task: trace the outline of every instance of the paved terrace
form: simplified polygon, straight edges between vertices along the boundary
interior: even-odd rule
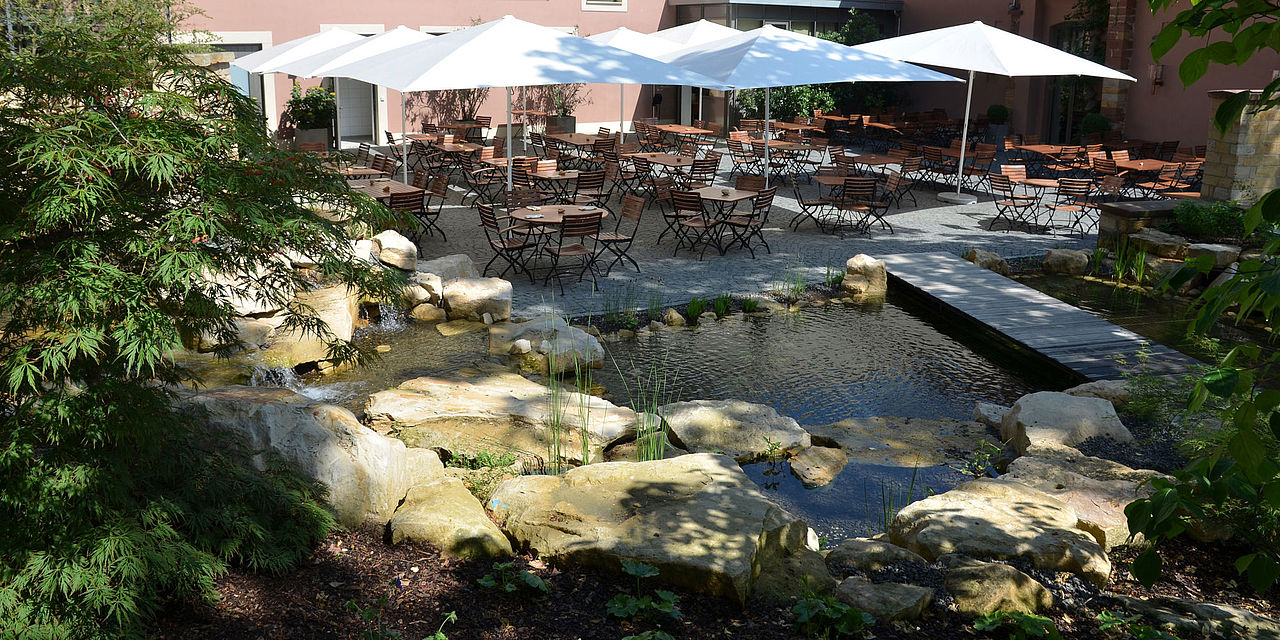
[[[916,207],[907,198],[900,210],[891,208],[887,219],[895,229],[893,234],[874,225],[870,236],[832,236],[818,231],[810,222],[793,232],[787,224],[799,210],[790,184],[781,184],[764,235],[773,253],[757,250],[755,259],[738,247],[721,256],[710,249],[703,260],[686,249],[673,258],[674,242],[669,233],[658,246],[656,239],[665,226],[657,206],[645,210],[638,236],[630,252],[643,269],[639,274],[630,266],[616,266],[608,277],[601,277],[593,284],[589,276],[580,283],[566,277],[563,294],[553,279],[546,287],[540,281],[531,285],[527,277],[507,274],[514,286],[513,314],[530,316],[549,311],[576,316],[601,313],[608,308],[646,308],[659,297],[664,307],[697,297],[712,297],[724,293],[747,295],[769,291],[798,272],[810,283],[823,282],[829,272],[843,272],[845,260],[857,254],[881,255],[931,252],[959,255],[974,247],[1009,257],[1039,255],[1054,247],[1093,247],[1095,236],[1045,235],[985,229],[997,212],[990,198],[984,194],[975,205],[945,205],[934,197],[940,187],[928,184],[915,185]],[[438,221],[449,240],[425,236],[418,246],[424,259],[455,253],[468,253],[480,268],[492,256],[475,209],[457,204],[462,192],[456,185]],[[805,197],[815,197],[819,185],[801,184]],[[725,184],[729,168],[727,153],[718,184]],[[605,223],[611,230],[614,219],[612,215]],[[614,199],[610,205],[616,212],[620,207]]]

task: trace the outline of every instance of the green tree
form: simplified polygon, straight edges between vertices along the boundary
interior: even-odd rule
[[[228,295],[253,291],[290,307],[285,325],[331,341],[330,356],[341,361],[363,358],[355,346],[337,341],[311,310],[293,304],[293,291],[323,282],[353,286],[376,298],[389,298],[400,279],[354,259],[343,230],[345,222],[379,228],[393,222],[373,200],[353,194],[342,179],[313,159],[274,147],[255,104],[210,70],[192,64],[189,46],[168,44],[170,31],[191,15],[189,6],[159,0],[10,0],[5,4],[15,23],[0,51],[0,212],[0,523],[0,638],[128,637],[141,635],[147,617],[168,600],[209,601],[215,597],[214,578],[231,563],[280,572],[307,555],[332,524],[318,487],[275,463],[263,474],[248,466],[248,451],[231,437],[208,431],[196,416],[175,410],[176,389],[192,378],[172,357],[186,335],[213,334],[229,345],[236,341]],[[279,258],[288,251],[318,260],[317,278],[306,279]]]
[[[1208,526],[1227,531],[1248,550],[1234,561],[1237,569],[1259,592],[1269,589],[1280,576],[1280,410],[1280,392],[1271,388],[1279,355],[1265,356],[1258,344],[1244,344],[1232,350],[1196,384],[1187,405],[1191,411],[1218,406],[1224,425],[1206,451],[1172,481],[1156,481],[1154,495],[1126,507],[1130,531],[1155,542]],[[1154,13],[1179,8],[1151,45],[1152,55],[1159,61],[1186,35],[1203,44],[1186,54],[1179,63],[1179,77],[1188,86],[1206,74],[1211,63],[1240,65],[1262,50],[1280,53],[1280,3],[1253,0],[1177,3],[1172,0],[1148,0]],[[1270,231],[1280,223],[1280,190],[1264,194],[1245,214],[1246,233],[1263,237],[1263,256],[1241,261],[1236,276],[1203,292],[1190,331],[1203,334],[1229,309],[1236,308],[1237,318],[1259,317],[1274,331],[1280,303],[1280,238]],[[1276,107],[1280,79],[1267,84],[1255,103],[1247,91],[1223,102],[1214,114],[1215,127],[1225,133],[1246,109],[1261,110]],[[1148,586],[1158,578],[1163,564],[1156,546],[1137,557],[1131,571]],[[1212,260],[1195,259],[1167,280],[1174,288],[1213,268]]]

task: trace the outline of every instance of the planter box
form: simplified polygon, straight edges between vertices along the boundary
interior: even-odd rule
[[[576,132],[576,116],[552,116],[550,115],[546,117],[546,125],[548,128],[556,126],[563,127],[564,131],[568,133],[572,133]]]
[[[324,143],[327,150],[330,145],[330,130],[327,128],[318,128],[314,129],[296,129],[294,141],[296,145],[304,143]]]
[[[1004,139],[1009,133],[1009,126],[1007,123],[998,125],[994,124],[990,125],[986,131],[985,142],[991,144],[996,144],[998,151],[1004,151]]]
[[[1099,215],[1097,246],[1114,251],[1124,239],[1148,226],[1154,226],[1172,219],[1174,208],[1182,201],[1176,200],[1160,200],[1111,203],[1100,204]]]

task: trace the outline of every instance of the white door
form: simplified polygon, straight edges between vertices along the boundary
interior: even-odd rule
[[[355,79],[338,78],[339,122],[339,131],[344,140],[355,139],[371,141],[375,139],[374,90],[372,85]]]

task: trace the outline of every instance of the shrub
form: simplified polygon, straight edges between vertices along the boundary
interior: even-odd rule
[[[328,128],[336,115],[335,97],[333,93],[321,87],[310,87],[304,94],[298,85],[293,85],[291,93],[291,97],[286,103],[286,117],[299,129],[311,129]]]
[[[990,124],[995,125],[1000,125],[1007,124],[1010,118],[1010,111],[1008,107],[1003,104],[991,104],[987,110],[987,117]]]
[[[1180,232],[1194,238],[1240,238],[1245,235],[1244,222],[1244,211],[1233,202],[1207,202],[1185,201],[1176,206],[1174,210],[1174,220]]]
[[[1108,119],[1099,113],[1092,113],[1087,115],[1083,118],[1080,127],[1083,134],[1099,133],[1104,133],[1111,130],[1111,125]]]

